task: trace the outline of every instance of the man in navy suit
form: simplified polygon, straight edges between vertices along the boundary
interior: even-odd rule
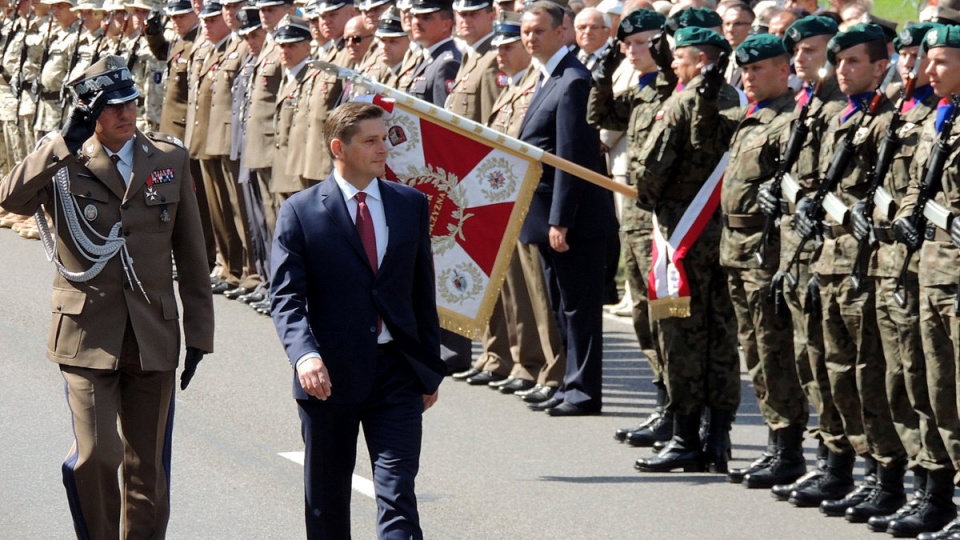
[[[521,243],[539,245],[554,309],[567,350],[567,366],[561,389],[550,399],[529,406],[535,410],[545,410],[552,416],[574,416],[600,413],[602,376],[602,301],[606,239],[618,229],[611,192],[545,164],[519,239]],[[521,21],[521,39],[540,73],[540,79],[520,129],[520,139],[544,150],[598,172],[603,170],[598,133],[588,124],[586,111],[591,79],[590,73],[564,45],[562,23],[563,9],[552,2],[540,0],[527,7]]]
[[[335,170],[325,182],[294,195],[280,208],[272,251],[271,314],[295,375],[293,389],[300,413],[305,450],[306,535],[312,539],[350,537],[350,496],[359,427],[363,428],[372,463],[378,511],[378,538],[422,538],[414,490],[421,446],[423,411],[433,404],[446,369],[439,357],[439,330],[427,200],[421,193],[404,185],[383,181],[387,152],[383,110],[373,104],[347,103],[332,112],[323,129]]]

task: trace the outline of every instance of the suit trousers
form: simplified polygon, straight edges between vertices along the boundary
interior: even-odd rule
[[[62,467],[63,481],[78,538],[105,539],[164,539],[169,515],[169,488],[175,371],[143,371],[140,367],[139,349],[131,326],[128,322],[117,370],[102,370],[61,365],[74,432],[75,441]],[[122,478],[118,484],[118,469]]]
[[[596,239],[587,239],[576,242],[571,241],[569,251],[561,253],[542,245],[545,279],[550,288],[553,307],[566,348],[566,368],[559,394],[565,402],[592,410],[599,410],[602,406],[603,321],[602,316],[605,262],[606,258],[607,237]]]
[[[540,351],[545,361],[534,378],[538,385],[550,387],[559,387],[566,368],[566,351],[557,321],[551,305],[549,288],[546,282],[540,248],[534,244],[518,243],[516,255],[522,271],[530,307],[540,345]]]
[[[309,540],[350,538],[350,502],[359,428],[362,426],[373,471],[373,480],[378,510],[378,539],[422,539],[414,485],[419,466],[422,436],[423,389],[408,361],[397,351],[388,346],[386,352],[378,353],[373,388],[368,396],[359,403],[351,404],[332,403],[315,400],[297,400],[305,446],[304,474],[306,531]]]

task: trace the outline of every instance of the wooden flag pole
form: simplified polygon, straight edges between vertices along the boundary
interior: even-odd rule
[[[520,157],[539,161],[611,191],[636,199],[638,195],[636,189],[613,180],[587,168],[514,138],[495,131],[483,125],[450,112],[398,90],[387,87],[354,70],[337,66],[331,63],[317,60],[313,62],[314,67],[361,86],[392,100],[401,108],[424,115],[452,130],[473,140],[492,146]]]

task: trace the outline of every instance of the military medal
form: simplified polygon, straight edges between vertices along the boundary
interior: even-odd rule
[[[157,194],[157,193],[153,187],[150,187],[146,190],[145,195],[148,200],[152,201],[156,200]]]
[[[84,217],[89,221],[94,221],[98,216],[98,210],[96,206],[92,204],[88,204],[84,209]]]
[[[162,223],[166,223],[170,221],[170,215],[168,211],[167,206],[166,204],[165,204],[161,206],[160,220]]]

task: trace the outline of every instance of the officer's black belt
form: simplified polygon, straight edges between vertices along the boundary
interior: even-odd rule
[[[844,226],[840,225],[824,225],[823,230],[823,235],[825,238],[834,239],[838,238],[844,235],[852,234],[852,231],[848,228]]]
[[[766,217],[762,214],[728,214],[724,213],[721,217],[722,221],[724,227],[732,229],[750,229],[763,227],[766,221]]]
[[[928,240],[940,242],[951,242],[951,238],[949,233],[932,224],[927,224],[925,231],[924,238]]]
[[[41,99],[46,101],[59,100],[61,94],[57,90],[52,92],[40,92]]]
[[[782,215],[793,215],[796,211],[796,206],[795,204],[785,200],[780,200],[780,210]]]

